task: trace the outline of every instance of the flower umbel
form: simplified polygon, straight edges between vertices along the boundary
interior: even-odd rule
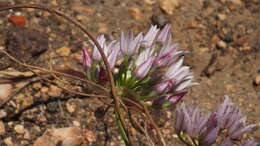
[[[228,97],[226,97],[223,104],[221,104],[216,112],[216,115],[217,123],[221,129],[226,129],[228,130],[228,134],[227,132],[229,138],[234,140],[236,139],[240,139],[243,135],[244,134],[249,132],[256,126],[255,124],[245,125],[246,120],[246,116],[244,116],[239,108],[231,103]]]
[[[111,69],[116,70],[114,71],[115,85],[120,91],[119,96],[129,98],[127,97],[132,97],[141,102],[150,103],[156,107],[160,107],[178,103],[184,96],[189,88],[198,84],[193,82],[192,81],[193,76],[188,66],[183,66],[184,55],[185,51],[177,51],[178,45],[171,42],[172,37],[171,32],[171,26],[168,24],[161,30],[152,25],[149,31],[144,36],[142,32],[135,36],[131,30],[127,33],[121,32],[120,40],[114,40],[107,44],[106,39],[104,35],[100,35],[96,38],[102,48],[108,60]],[[108,78],[102,61],[101,60],[101,56],[96,46],[92,43],[93,47],[93,52],[91,56],[83,49],[83,54],[84,66],[86,66],[86,71],[87,77],[91,80],[106,86],[108,85]]]
[[[217,144],[216,140],[218,137],[223,140],[219,144],[222,146],[230,146],[240,141],[240,144],[244,140],[242,136],[246,133],[250,132],[255,125],[254,124],[248,125],[245,124],[245,117],[239,108],[231,103],[227,96],[224,101],[215,112],[206,114],[202,114],[197,108],[190,106],[186,106],[184,103],[177,107],[176,111],[176,115],[175,128],[177,133],[181,140],[192,145],[199,146],[209,146],[215,144]],[[245,146],[249,145],[255,146],[257,142],[250,140],[240,146]]]

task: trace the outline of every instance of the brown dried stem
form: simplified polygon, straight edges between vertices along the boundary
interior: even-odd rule
[[[73,24],[86,34],[94,43],[97,47],[100,53],[105,65],[106,71],[107,71],[110,82],[111,88],[111,94],[113,99],[115,103],[115,111],[124,129],[124,131],[127,131],[126,124],[123,116],[120,109],[120,100],[118,96],[116,95],[116,91],[115,87],[114,80],[108,61],[101,47],[95,38],[77,21],[61,12],[57,10],[40,5],[32,4],[20,4],[16,5],[7,6],[0,8],[0,11],[19,8],[29,8],[38,9],[60,16],[68,21]],[[131,145],[131,141],[129,141],[130,146]]]
[[[125,131],[127,131],[127,130],[123,115],[120,109],[120,104],[122,105],[124,109],[127,108],[124,104],[116,94],[115,84],[114,83],[114,79],[107,59],[101,47],[94,37],[78,22],[72,18],[68,16],[57,10],[44,6],[32,4],[18,4],[20,5],[16,5],[8,6],[0,8],[0,12],[1,11],[18,8],[30,8],[39,9],[62,17],[68,21],[73,24],[86,34],[94,43],[97,47],[100,53],[105,65],[106,71],[107,71],[110,82],[111,88],[111,94],[115,104],[115,111],[118,116],[121,123]],[[41,70],[47,73],[51,73],[54,77],[57,77],[56,74],[80,80],[92,85],[93,85],[107,92],[109,90],[99,85],[84,79],[68,74],[62,72],[45,69],[25,64],[16,59],[12,56],[3,50],[0,50],[3,52],[14,61],[27,68],[34,73],[40,77],[44,80],[48,82],[50,82],[59,86],[56,82],[51,81],[40,74],[35,72],[33,69],[36,69]],[[139,110],[144,114],[147,119],[151,122],[157,133],[159,137],[159,139],[162,145],[165,146],[166,144],[163,137],[161,132],[153,120],[153,119],[149,113],[147,107],[144,106],[140,103],[138,103],[127,98],[122,98],[122,99],[132,103]],[[100,98],[108,97],[104,96],[92,94],[78,93],[80,92],[71,91],[68,89],[61,87],[59,87],[66,91],[75,94],[85,96],[92,96]],[[129,138],[129,145],[133,145]]]
[[[42,71],[46,70],[39,67],[33,67],[24,63],[23,63],[20,61],[16,59],[7,52],[1,49],[0,50],[2,52],[15,62],[22,66],[23,66],[32,72],[36,75],[38,76],[45,81],[46,81],[53,84],[57,85],[59,88],[63,89],[63,90],[76,95],[85,96],[95,97],[102,98],[107,98],[107,96],[102,95],[90,94],[82,93],[70,90],[71,89],[67,89],[59,85],[55,82],[50,80],[34,70],[31,68],[36,68],[40,70],[44,70]],[[3,105],[2,103],[0,107]],[[50,72],[52,71],[47,71]]]

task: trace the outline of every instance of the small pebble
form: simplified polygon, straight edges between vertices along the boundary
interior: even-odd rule
[[[236,42],[237,45],[242,46],[246,43],[247,39],[247,37],[241,37],[237,39]]]
[[[85,130],[85,137],[89,143],[91,143],[95,141],[96,141],[96,137],[92,131],[90,130]]]
[[[165,15],[161,14],[155,14],[157,13],[153,14],[151,18],[152,24],[156,25],[161,28],[162,28],[168,23],[170,23],[168,19],[167,19]]]
[[[59,48],[56,52],[59,56],[64,57],[68,57],[71,53],[71,49],[72,48],[68,47],[64,46],[66,47]]]
[[[22,140],[21,143],[21,145],[28,145],[30,143],[28,141],[24,140]]]
[[[259,86],[260,84],[260,74],[257,74],[254,80],[254,84],[257,86]]]
[[[190,20],[192,21],[188,21],[187,26],[188,29],[194,29],[199,28],[199,24],[194,20]]]
[[[135,128],[130,128],[131,135],[136,136],[138,133]]]
[[[242,0],[230,0],[235,4],[240,6],[244,5],[243,4]]]
[[[49,90],[49,88],[47,87],[42,87],[41,90],[42,93],[47,93]]]
[[[51,102],[47,104],[47,110],[51,113],[57,113],[59,111],[59,107],[58,102]]]
[[[4,124],[1,120],[0,122],[0,136],[5,134],[6,133]]]
[[[0,84],[0,103],[2,101],[6,101],[11,93],[12,93],[12,90],[13,88],[11,84]]]
[[[66,104],[66,108],[69,113],[74,113],[76,109],[76,105],[72,103],[68,102]]]
[[[113,142],[110,142],[110,146],[116,146],[115,142],[111,141]]]
[[[16,132],[16,133],[20,134],[24,134],[25,132],[24,126],[22,125],[16,125],[14,128],[14,129]]]
[[[220,13],[217,15],[218,19],[222,21],[226,19],[227,16],[225,14],[221,13]]]
[[[72,10],[82,14],[89,14],[90,15],[94,13],[95,11],[94,7],[85,6],[83,5],[75,4],[71,6],[71,8]]]
[[[140,9],[136,8],[137,7],[133,7],[128,9],[133,19],[138,20],[139,20],[143,17],[142,16]]]
[[[7,112],[3,109],[1,110],[0,111],[0,119],[1,119],[7,116]]]
[[[80,122],[76,121],[73,121],[73,125],[77,127],[80,127],[81,123],[80,125]]]
[[[181,0],[160,0],[160,6],[163,11],[169,15],[172,15],[175,9],[180,6],[180,4]]]
[[[107,24],[103,23],[98,23],[98,32],[101,33],[106,33],[108,31],[108,27]]]
[[[3,140],[6,145],[11,146],[13,145],[12,138],[10,137],[8,137]]]
[[[29,97],[24,98],[22,102],[22,106],[25,107],[29,107],[27,106],[32,105],[34,100],[33,101],[33,96],[29,96]]]
[[[79,51],[73,54],[72,55],[73,59],[74,59],[80,64],[82,64],[82,51]]]
[[[90,20],[90,18],[88,16],[79,14],[79,15],[76,16],[76,19],[82,22],[89,22]]]
[[[229,91],[234,91],[235,89],[234,85],[230,84],[226,84],[228,85],[225,85],[226,90]]]
[[[27,139],[31,139],[31,136],[29,130],[26,129],[25,131],[24,138]]]
[[[96,127],[96,129],[100,131],[104,131],[106,127],[105,126],[102,122],[99,122]]]
[[[252,49],[252,47],[250,45],[246,44],[239,48],[240,51],[251,51]]]
[[[50,91],[49,90],[48,95],[52,97],[56,97],[59,96],[62,90],[56,86],[54,85],[50,85],[49,89]]]
[[[10,22],[16,26],[24,26],[26,23],[26,18],[23,16],[10,16],[8,19]]]
[[[218,41],[216,45],[218,46],[216,47],[220,49],[224,49],[228,46],[227,45],[224,41],[220,40],[221,41]]]
[[[151,5],[156,3],[157,0],[144,0],[144,2]]]
[[[5,22],[3,20],[0,20],[0,25],[1,25]]]
[[[37,90],[42,88],[42,83],[41,82],[37,82],[33,84],[33,88]]]
[[[222,39],[224,41],[227,43],[229,43],[234,41],[233,38],[233,34],[230,32],[229,32],[225,34]]]
[[[47,129],[43,135],[37,138],[37,140],[35,141],[33,146],[48,146],[51,144],[54,146],[60,145],[65,146],[77,146],[82,145],[86,141],[83,134],[82,130],[78,127],[67,127],[65,128],[55,128]]]

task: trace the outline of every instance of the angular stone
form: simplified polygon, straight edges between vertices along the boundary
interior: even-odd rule
[[[59,145],[64,146],[76,146],[87,145],[86,141],[83,135],[82,136],[82,131],[80,128],[76,127],[69,127],[65,128],[49,129],[43,134],[43,135],[36,140],[33,146],[55,146]]]
[[[161,9],[165,11],[167,14],[172,15],[174,10],[178,7],[180,6],[180,0],[160,0],[160,5]]]

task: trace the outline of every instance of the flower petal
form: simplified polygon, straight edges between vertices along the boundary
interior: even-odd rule
[[[143,39],[142,44],[144,47],[151,47],[153,44],[159,30],[156,25],[152,25],[149,30],[146,34]]]
[[[216,127],[210,131],[206,136],[207,137],[203,138],[203,145],[209,146],[213,144],[213,142],[214,144],[218,136],[220,128],[218,127]]]
[[[154,60],[154,57],[151,57],[142,64],[138,66],[137,67],[135,71],[136,78],[137,77],[140,79],[144,78],[147,74],[149,72]]]
[[[107,49],[107,47],[105,42],[106,40],[104,35],[100,35],[97,37],[97,41],[103,50],[106,55]],[[100,61],[101,60],[101,56],[98,49],[94,43],[92,42],[91,42],[94,47],[93,50],[93,55],[92,56],[94,60]]]
[[[167,41],[172,39],[171,30],[171,25],[170,24],[166,24],[159,34],[157,40],[158,41],[162,43],[162,44],[166,42]]]
[[[83,53],[82,58],[83,62],[83,66],[86,68],[90,68],[91,66],[91,62],[92,64],[91,58],[86,49],[87,48],[84,48],[82,49]]]

